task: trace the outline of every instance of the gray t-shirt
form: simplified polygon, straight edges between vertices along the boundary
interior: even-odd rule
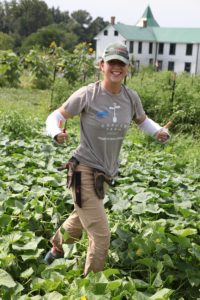
[[[141,102],[137,93],[129,89],[123,85],[120,94],[112,94],[110,93],[102,87],[101,81],[98,82],[90,84],[81,88],[70,96],[64,104],[65,110],[73,116],[80,114],[80,144],[73,154],[80,162],[91,167],[99,169],[105,172],[109,176],[116,176],[118,169],[118,158],[123,140],[129,126],[133,118],[139,117],[145,114]]]

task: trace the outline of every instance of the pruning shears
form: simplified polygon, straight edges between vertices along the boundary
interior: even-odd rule
[[[67,125],[67,120],[65,120],[64,127],[63,126],[63,121],[61,118],[59,121],[58,127],[61,128],[63,133],[66,133]]]
[[[67,125],[67,121],[66,119],[64,125],[63,129],[63,133],[66,133]]]
[[[164,124],[163,128],[168,129],[172,126],[172,121],[169,121],[165,126]]]
[[[61,130],[62,128],[62,133],[66,133],[67,125],[67,120],[65,120],[64,124],[64,128],[63,125],[63,120],[61,119],[60,118],[59,123],[58,125]],[[69,137],[66,138],[69,140]]]

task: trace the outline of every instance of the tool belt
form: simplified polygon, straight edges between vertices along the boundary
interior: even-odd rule
[[[75,202],[80,208],[82,207],[81,194],[81,171],[76,171],[76,168],[79,163],[79,162],[75,157],[71,157],[68,162],[64,164],[60,167],[58,167],[58,171],[66,170],[67,169],[68,170],[67,177],[67,187],[70,188],[74,185],[75,193]],[[111,186],[112,184],[112,178],[107,176],[104,172],[97,169],[93,169],[94,185],[94,189],[96,194],[99,199],[103,199],[105,196],[105,188],[104,183],[106,182],[107,184]]]
[[[82,207],[81,198],[81,172],[79,171],[75,171],[77,166],[79,163],[79,162],[75,157],[71,157],[68,162],[64,164],[60,167],[57,169],[60,171],[67,169],[68,170],[67,177],[67,187],[70,188],[73,186],[74,186],[75,190],[75,201],[77,205],[81,208]]]
[[[104,172],[97,169],[93,169],[94,179],[94,187],[96,194],[99,199],[104,199],[105,195],[105,187],[104,183],[106,182],[107,184],[111,186],[112,184],[112,178],[107,176]]]

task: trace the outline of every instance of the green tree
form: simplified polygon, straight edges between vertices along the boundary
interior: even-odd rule
[[[4,31],[4,27],[5,17],[5,13],[4,8],[2,3],[0,1],[0,31]]]
[[[8,34],[13,33],[17,33],[23,36],[27,36],[33,32],[37,31],[38,28],[45,26],[53,22],[53,18],[51,13],[48,8],[47,4],[43,1],[37,0],[20,0],[19,3],[15,0],[9,2],[5,1],[0,6],[0,18],[1,16],[0,25],[0,30]]]
[[[46,3],[41,0],[12,0],[8,1],[0,2],[0,31],[10,35],[14,41],[14,45],[13,47],[14,51],[19,52],[22,44],[22,49],[29,49],[38,42],[38,46],[44,46],[46,47],[54,40],[58,46],[60,46],[70,51],[74,50],[74,46],[82,42],[87,42],[92,43],[92,48],[95,48],[93,39],[96,34],[108,24],[102,18],[98,17],[93,21],[91,16],[87,11],[83,10],[74,11],[70,16],[68,11],[61,12],[59,8],[55,8],[53,7],[49,9]],[[55,24],[59,25],[59,27],[55,27]],[[51,25],[53,27],[47,27]]]
[[[69,13],[68,11],[64,12],[61,12],[59,8],[55,8],[53,7],[49,9],[49,10],[51,14],[53,19],[53,23],[61,23],[63,22],[68,23],[70,19]]]
[[[98,17],[93,21],[91,22],[87,29],[88,42],[89,40],[92,44],[93,48],[95,48],[95,44],[93,40],[96,35],[104,28],[109,24],[109,22],[105,22],[102,17]]]
[[[32,48],[35,45],[48,48],[52,41],[54,41],[58,47],[59,46],[60,46],[71,51],[72,51],[77,43],[78,39],[78,37],[72,32],[68,32],[67,30],[67,26],[64,24],[53,24],[39,29],[37,32],[33,33],[26,38],[22,44],[21,50],[22,52],[26,52]]]
[[[0,3],[0,31],[1,31],[8,34],[16,32],[18,28],[18,5],[16,1],[16,0],[9,1],[11,2],[4,1],[4,3]]]
[[[80,10],[73,12],[71,15],[72,18],[83,27],[87,27],[91,23],[92,19],[91,15],[86,11],[84,10]]]
[[[84,10],[80,10],[73,12],[71,15],[72,18],[75,22],[74,31],[79,37],[79,42],[91,41],[88,39],[87,32],[87,28],[90,26],[92,19],[91,15],[86,11]]]
[[[49,12],[47,4],[43,1],[35,0],[21,0],[18,7],[19,11],[19,27],[18,31],[21,36],[27,36],[34,32],[35,32],[40,28],[44,26],[49,25],[52,21],[52,17]]]

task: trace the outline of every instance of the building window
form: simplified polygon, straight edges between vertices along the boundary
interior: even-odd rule
[[[129,46],[129,53],[133,53],[134,42],[132,41],[130,41]]]
[[[149,65],[153,65],[153,59],[151,59],[153,58],[149,59]]]
[[[159,43],[158,50],[158,54],[163,54],[164,52],[164,43]]]
[[[174,71],[174,62],[173,61],[169,61],[168,64],[168,70],[170,71]]]
[[[189,72],[190,74],[191,68],[191,63],[190,62],[186,62],[185,65],[184,71]]]
[[[108,34],[108,30],[104,30],[104,36],[107,36]]]
[[[193,44],[187,44],[186,47],[186,55],[192,55],[193,48]]]
[[[118,31],[115,30],[114,32],[114,36],[118,36]]]
[[[170,55],[175,55],[176,49],[176,44],[175,43],[171,43],[170,45],[169,52]]]
[[[139,42],[138,45],[138,53],[140,53],[141,55],[142,51],[142,42]]]
[[[152,54],[153,48],[153,43],[151,41],[149,44],[149,54]]]

